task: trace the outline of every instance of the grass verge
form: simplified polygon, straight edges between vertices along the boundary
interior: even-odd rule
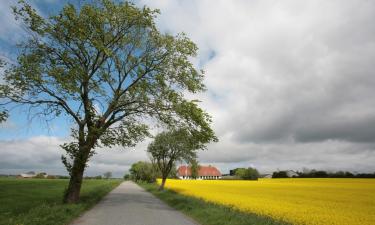
[[[158,186],[155,184],[138,183],[141,187],[150,192],[160,199],[165,202],[170,206],[176,209],[181,211],[185,214],[193,218],[198,222],[203,225],[272,225],[286,225],[289,224],[281,221],[277,221],[269,217],[260,216],[255,214],[249,213],[244,213],[231,207],[225,206],[204,201],[204,200],[192,197],[182,195],[170,190],[159,191],[157,190]]]
[[[120,184],[122,180],[84,180],[81,192],[81,201],[77,204],[62,204],[62,198],[64,190],[68,184],[68,180],[34,179],[0,179],[0,225],[60,225],[67,224],[94,205],[111,190]]]

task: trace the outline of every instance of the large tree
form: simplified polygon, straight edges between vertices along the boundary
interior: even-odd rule
[[[147,150],[150,155],[153,162],[157,167],[160,172],[162,177],[162,181],[159,190],[163,190],[165,185],[166,180],[173,167],[176,162],[184,160],[191,162],[197,159],[197,151],[206,148],[206,144],[212,141],[217,141],[217,138],[212,130],[196,131],[191,131],[185,128],[179,128],[177,129],[163,132],[158,134],[153,141],[149,145]]]
[[[7,70],[4,77],[5,84],[0,86],[0,97],[14,104],[26,105],[32,113],[48,118],[62,116],[72,122],[72,133],[73,141],[62,145],[67,154],[61,158],[70,174],[70,181],[64,198],[65,202],[73,203],[79,200],[83,174],[88,161],[98,146],[110,147],[116,145],[127,147],[133,146],[147,136],[150,122],[170,126],[183,125],[192,131],[211,131],[209,115],[197,106],[196,101],[187,100],[183,93],[187,92],[196,93],[204,90],[203,79],[203,72],[196,69],[189,59],[197,54],[197,46],[182,33],[175,36],[161,33],[155,26],[154,19],[158,12],[147,7],[139,8],[131,3],[106,0],[98,0],[85,4],[79,8],[71,4],[66,4],[59,13],[46,18],[41,16],[28,4],[22,1],[18,6],[13,8],[16,18],[23,22],[29,34],[26,41],[20,44],[20,51],[16,63]]]

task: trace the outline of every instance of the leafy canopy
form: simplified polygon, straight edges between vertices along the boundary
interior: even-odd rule
[[[203,72],[195,69],[189,58],[196,56],[197,46],[182,33],[175,36],[161,33],[155,26],[154,19],[159,12],[146,7],[140,8],[129,2],[115,2],[108,0],[101,0],[77,8],[69,3],[57,14],[44,19],[27,3],[20,1],[20,7],[13,7],[16,18],[22,21],[30,34],[27,40],[20,44],[20,51],[16,64],[10,66],[4,77],[5,84],[0,85],[0,96],[3,103],[28,105],[31,113],[49,118],[64,115],[69,117],[74,124],[72,132],[75,141],[62,145],[71,159],[76,159],[82,150],[89,152],[100,144],[109,147],[114,145],[133,146],[147,136],[150,120],[155,120],[159,124],[176,127],[185,127],[196,136],[202,139],[213,133],[210,127],[211,117],[197,105],[197,101],[184,99],[183,92],[195,93],[204,91]],[[65,157],[63,162],[70,168],[68,161]]]
[[[197,157],[197,151],[206,148],[206,144],[212,141],[218,141],[213,132],[199,131],[190,131],[185,128],[179,128],[181,129],[167,131],[160,133],[155,137],[154,141],[150,143],[147,150],[163,176],[165,179],[168,175],[175,162],[185,160],[190,162],[194,162]]]

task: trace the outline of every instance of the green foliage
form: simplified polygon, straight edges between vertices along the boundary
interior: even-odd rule
[[[208,142],[217,140],[212,131],[191,131],[185,128],[179,128],[181,129],[167,131],[160,133],[155,137],[154,141],[149,144],[147,151],[151,156],[153,162],[161,173],[163,178],[166,178],[171,170],[175,162],[183,160],[190,161],[195,160],[197,156],[197,151],[201,149],[205,149]]]
[[[47,174],[45,173],[39,173],[33,178],[37,178],[42,179],[46,178]]]
[[[6,121],[7,117],[8,119],[8,115],[7,111],[0,111],[0,123]]]
[[[152,183],[156,181],[157,173],[157,172],[155,168],[152,163],[140,161],[139,162],[132,164],[132,165],[129,171],[130,171],[130,173],[131,179],[135,181],[136,182],[145,182]]]
[[[289,177],[286,171],[276,171],[278,172],[273,172],[272,177],[273,178],[289,178]]]
[[[130,180],[131,179],[131,175],[129,174],[125,174],[123,178],[125,180]]]
[[[259,176],[259,171],[258,173],[257,169],[249,167],[250,168],[237,168],[235,172],[235,175],[240,178],[246,180],[258,180]]]
[[[0,123],[5,122],[8,117],[8,111],[4,109],[1,109],[0,107]],[[0,57],[0,70],[3,66],[4,68],[5,63]],[[1,91],[0,94],[0,98],[2,97],[1,95]],[[0,75],[1,77],[1,73]]]
[[[193,179],[196,179],[198,177],[199,167],[200,167],[197,160],[195,159],[193,159],[189,162],[191,170],[191,175]]]
[[[63,114],[74,122],[72,132],[73,142],[61,145],[67,154],[62,160],[72,178],[72,184],[78,184],[89,159],[94,153],[94,149],[100,145],[108,147],[116,145],[130,148],[150,134],[147,122],[152,119],[168,127],[186,127],[195,138],[201,140],[212,140],[213,132],[210,126],[211,120],[210,116],[198,106],[196,100],[188,100],[183,97],[185,92],[195,93],[204,91],[203,72],[196,69],[190,61],[191,57],[196,57],[197,47],[184,33],[173,36],[159,32],[155,25],[154,20],[159,11],[147,7],[139,8],[129,1],[95,0],[85,3],[79,8],[67,3],[60,12],[47,18],[42,16],[25,1],[20,1],[19,5],[13,8],[17,20],[21,21],[30,34],[20,46],[17,62],[8,69],[4,77],[4,84],[0,85],[0,101],[9,101],[14,105],[29,105],[30,113],[50,119]],[[7,115],[2,113],[0,119]],[[78,188],[70,185],[69,188]]]
[[[286,225],[289,223],[278,221],[269,217],[248,213],[241,212],[235,209],[230,207],[212,203],[205,201],[201,199],[191,197],[179,194],[169,190],[164,191],[160,192],[155,184],[138,184],[165,202],[170,206],[176,209],[181,211],[185,214],[191,217],[195,220],[200,224],[205,225],[247,225],[251,224],[262,225]]]
[[[111,190],[121,183],[121,180],[85,180],[83,184],[81,201],[77,204],[72,204],[66,205],[62,204],[61,197],[64,190],[68,183],[68,180],[58,179],[51,180],[49,179],[0,179],[0,225],[15,225],[19,224],[36,225],[60,225],[69,224],[72,220],[80,215],[86,210],[90,209],[94,205]]]

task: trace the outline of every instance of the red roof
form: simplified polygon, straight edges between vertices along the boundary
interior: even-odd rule
[[[221,176],[221,172],[215,167],[211,166],[200,166],[198,172],[198,176]],[[191,176],[191,168],[186,166],[180,166],[178,169],[177,174],[178,172],[178,176]]]

